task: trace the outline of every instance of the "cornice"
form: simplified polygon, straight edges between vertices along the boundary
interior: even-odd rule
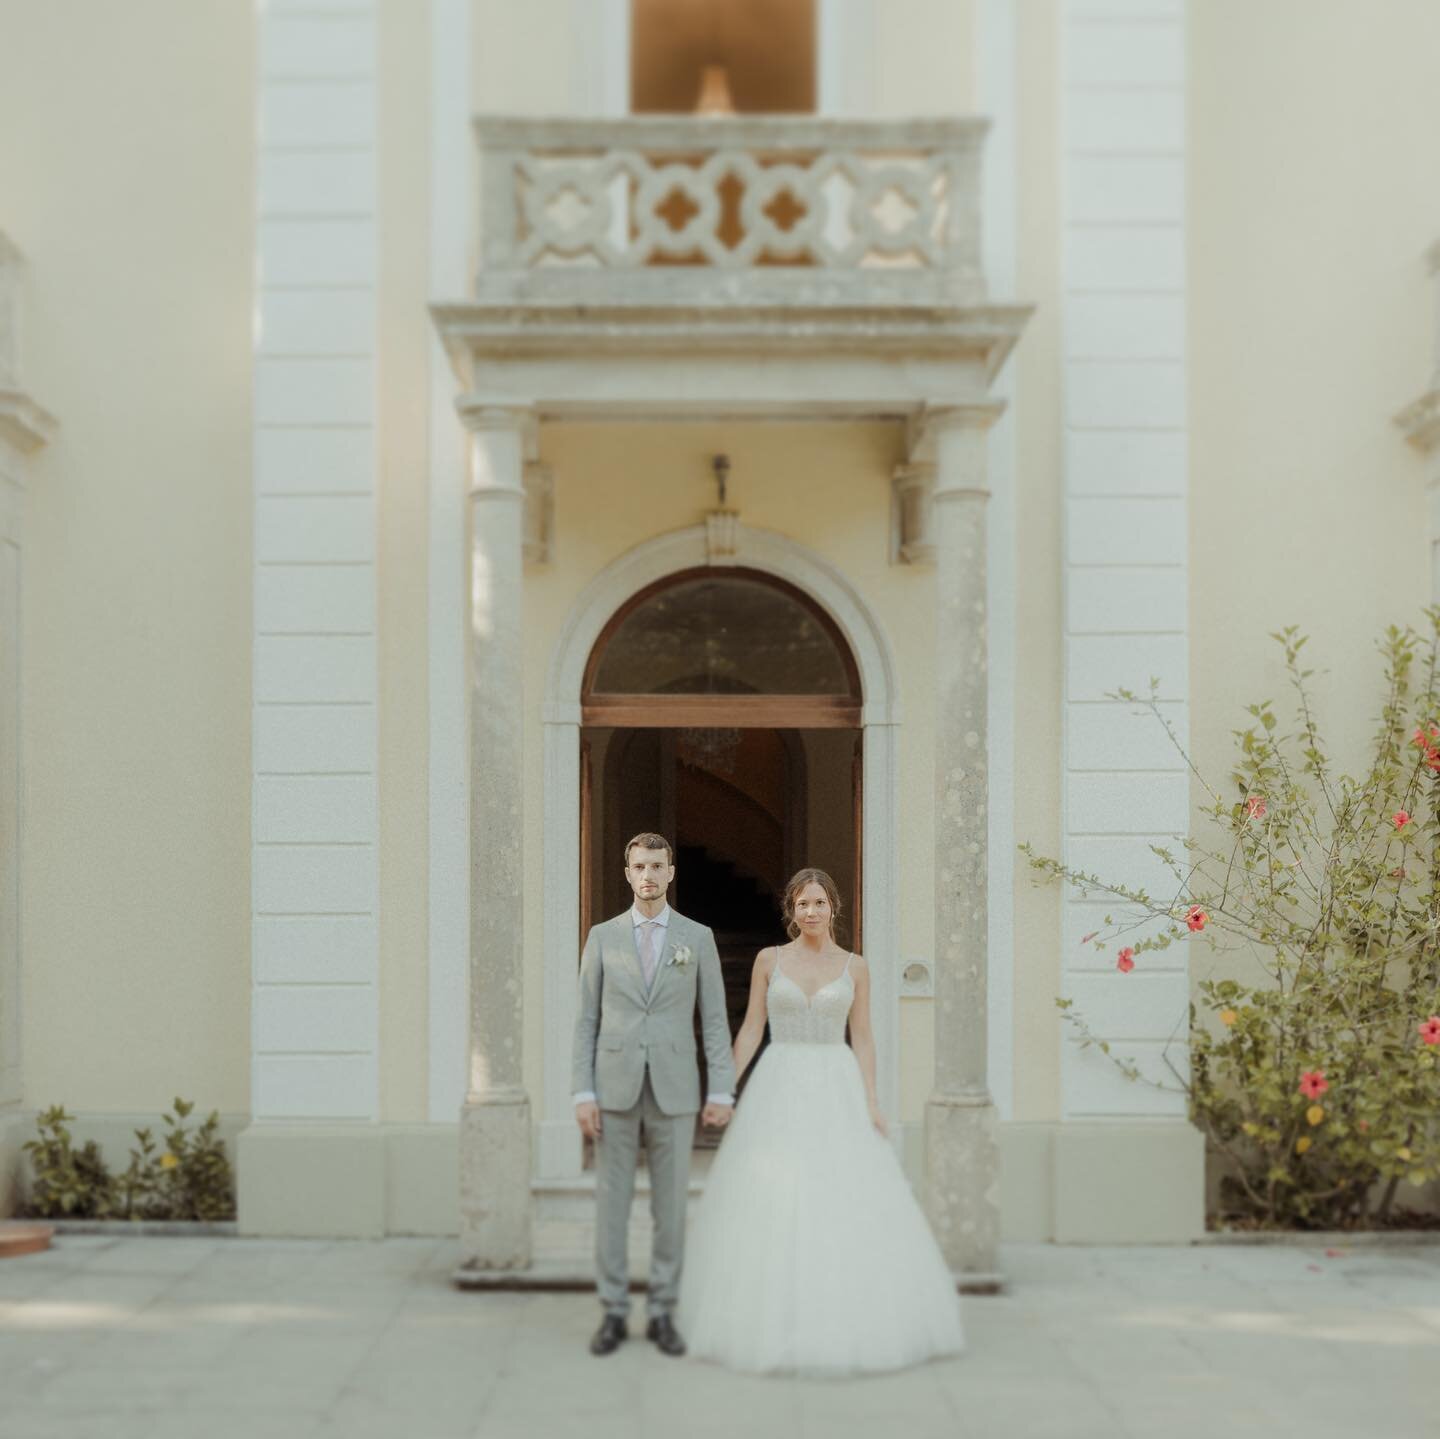
[[[1018,305],[936,306],[861,306],[819,309],[802,306],[584,306],[544,304],[494,304],[464,301],[432,305],[432,318],[451,349],[483,359],[554,357],[589,358],[605,355],[687,357],[747,353],[830,356],[838,354],[881,358],[985,356],[987,373],[996,374],[1016,342],[1035,307]]]

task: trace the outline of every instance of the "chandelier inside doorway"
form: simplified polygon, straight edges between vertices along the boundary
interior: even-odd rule
[[[682,763],[720,775],[734,775],[741,738],[740,730],[735,727],[688,727],[680,730],[677,737],[677,756]]]

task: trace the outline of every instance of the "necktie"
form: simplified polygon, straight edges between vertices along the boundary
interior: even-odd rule
[[[642,923],[640,939],[640,956],[647,990],[652,986],[657,963],[656,944],[656,932],[659,927],[655,921],[647,920]]]

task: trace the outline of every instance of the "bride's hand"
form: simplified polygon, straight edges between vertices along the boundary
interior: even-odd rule
[[[888,1126],[886,1119],[878,1104],[872,1100],[869,1106],[870,1117],[876,1129],[881,1136],[888,1139],[889,1135]]]

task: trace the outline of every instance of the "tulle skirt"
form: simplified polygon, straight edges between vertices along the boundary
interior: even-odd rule
[[[742,1371],[844,1375],[891,1370],[963,1350],[963,1337],[956,1286],[891,1147],[871,1123],[858,1062],[846,1044],[778,1043],[762,1053],[714,1162],[687,1243],[677,1320],[692,1354]]]

